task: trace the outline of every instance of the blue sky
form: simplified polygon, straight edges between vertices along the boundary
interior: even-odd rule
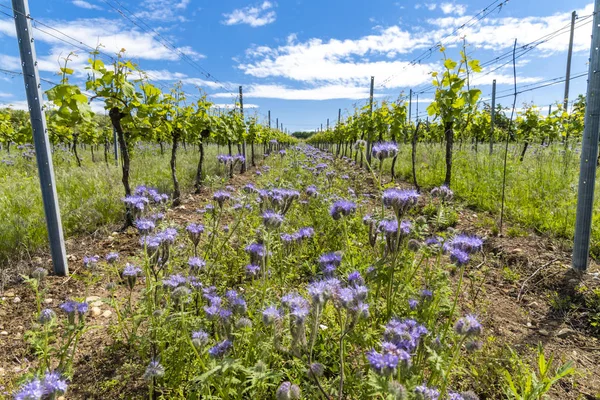
[[[291,131],[315,129],[329,117],[333,125],[340,107],[345,115],[353,110],[353,104],[363,104],[368,99],[370,75],[375,76],[375,94],[378,100],[395,98],[412,88],[419,92],[419,114],[424,118],[426,105],[433,95],[429,89],[430,72],[440,69],[441,54],[436,50],[416,64],[409,64],[442,40],[452,57],[465,37],[469,55],[489,64],[480,75],[473,78],[473,84],[482,90],[484,99],[490,96],[492,79],[497,79],[499,96],[508,94],[512,80],[512,64],[493,60],[511,50],[515,37],[519,47],[555,32],[556,36],[524,54],[517,61],[518,85],[525,89],[541,85],[551,79],[564,77],[569,33],[567,28],[574,9],[579,17],[575,32],[572,77],[587,72],[593,5],[589,0],[562,1],[556,0],[511,0],[498,9],[501,0],[409,2],[405,1],[303,0],[258,1],[132,0],[30,0],[31,16],[43,24],[34,29],[41,77],[57,82],[58,60],[74,50],[79,54],[70,65],[76,70],[75,81],[84,83],[87,54],[77,47],[103,45],[103,53],[113,55],[121,48],[147,72],[154,83],[167,87],[181,79],[187,93],[197,93],[196,85],[202,87],[214,102],[223,106],[233,103],[239,84],[244,86],[244,100],[249,111],[265,119],[268,111]],[[0,12],[0,70],[20,71],[13,20]],[[10,104],[17,108],[26,107],[22,77],[0,72],[0,106]],[[563,99],[564,83],[519,94],[518,103],[533,102],[544,107]],[[586,77],[571,80],[571,99],[586,91]],[[10,0],[0,0],[0,11],[11,14]],[[490,14],[480,20],[474,17],[489,5]],[[498,102],[509,106],[513,98],[502,98]],[[99,102],[93,109],[102,109]],[[413,117],[417,107],[413,103]]]

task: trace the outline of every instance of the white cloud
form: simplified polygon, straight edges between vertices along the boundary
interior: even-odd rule
[[[238,85],[234,83],[228,82],[222,84],[217,82],[195,77],[190,77],[189,75],[179,72],[173,72],[166,70],[144,70],[149,80],[154,81],[180,81],[184,84],[212,89],[222,88],[222,86],[237,87]]]
[[[25,100],[19,100],[21,101],[1,102],[0,103],[0,108],[10,108],[16,110],[20,110],[27,111],[29,110],[27,101]]]
[[[216,103],[211,106],[211,108],[232,109],[236,108],[238,106],[237,105],[230,103]],[[259,105],[250,103],[245,103],[244,105],[244,109],[254,109],[259,108]]]
[[[0,93],[0,98],[8,98],[14,96],[11,93],[1,92]]]
[[[113,55],[122,49],[126,50],[125,57],[138,60],[175,61],[179,60],[179,54],[165,47],[152,35],[130,27],[119,20],[112,20],[101,18],[95,19],[82,19],[71,21],[52,21],[47,23],[51,26],[71,37],[76,38],[87,45],[94,46],[98,43],[102,45],[101,50],[104,54]],[[59,35],[52,36],[38,30],[34,29],[33,34],[36,40],[48,43],[51,47],[48,55],[38,54],[39,69],[43,71],[58,71],[58,60],[73,51],[78,53],[80,57],[74,57],[69,66],[80,73],[84,73],[83,69],[87,61],[87,54],[82,54],[81,50],[62,41],[63,37]],[[5,36],[16,37],[14,24],[5,20],[0,20],[0,37]],[[195,59],[205,57],[188,46],[178,47],[179,52]],[[0,55],[0,65],[6,65],[11,62],[19,68],[18,58],[7,56]],[[110,61],[105,58],[105,62]]]
[[[78,7],[86,9],[101,10],[103,9],[97,5],[96,5],[84,0],[73,0],[72,3],[73,4]]]
[[[433,11],[437,8],[437,4],[435,3],[426,3],[425,6],[429,11]]]
[[[318,100],[341,99],[365,99],[369,97],[369,87],[364,87],[344,85],[340,84],[336,85],[325,85],[317,87],[300,89],[287,87],[288,86],[266,84],[264,85],[258,84],[249,86],[244,92],[244,98],[272,98],[288,100]],[[230,93],[218,93],[211,96],[218,98],[230,96]]]
[[[367,97],[370,76],[376,76],[376,87],[382,83],[387,88],[413,87],[431,82],[430,72],[440,69],[440,65],[435,54],[414,65],[407,61],[429,49],[441,40],[449,47],[455,47],[462,42],[462,36],[466,36],[467,43],[473,47],[502,52],[512,47],[514,35],[517,31],[522,45],[569,25],[571,12],[542,17],[506,18],[485,18],[474,27],[464,27],[452,37],[448,37],[457,27],[466,23],[472,17],[466,16],[436,18],[428,20],[428,27],[409,30],[396,26],[380,29],[377,33],[353,39],[335,39],[323,40],[315,37],[300,42],[296,36],[291,34],[283,45],[272,47],[257,45],[247,50],[245,58],[237,66],[246,74],[256,78],[282,78],[301,84],[301,86],[277,84],[253,85],[246,95],[255,97],[312,100],[343,98],[358,99]],[[495,78],[498,84],[512,84],[512,72],[503,68],[493,71],[500,64],[493,64],[472,80],[472,84],[489,85]],[[568,44],[568,33],[540,45],[537,51],[529,53],[528,57],[539,57],[550,53],[566,51]],[[574,51],[586,51],[589,47],[589,26],[576,30]],[[539,82],[543,78],[519,73],[518,80],[519,84]],[[589,15],[594,9],[589,5],[578,11],[578,15]],[[447,3],[451,5],[453,13],[461,14],[460,5]]]
[[[488,50],[500,50],[512,48],[516,35],[518,39],[517,46],[522,46],[543,37],[563,28],[562,33],[537,47],[537,49],[549,54],[566,51],[568,47],[569,36],[568,29],[571,18],[571,12],[565,12],[543,17],[530,17],[516,18],[512,17],[494,18],[486,18],[473,26],[468,26],[460,30],[455,37],[447,41],[458,42],[464,35],[468,44]],[[472,17],[466,16],[460,17],[449,17],[430,19],[429,23],[439,28],[436,34],[439,38],[452,32],[455,28],[467,22]],[[574,35],[574,51],[588,51],[590,46],[591,18],[587,18],[587,22],[581,22]],[[593,4],[589,4],[582,9],[576,11],[579,16],[587,16],[593,13]]]
[[[408,68],[408,61],[368,61],[369,56],[381,56],[394,57],[398,54],[405,54],[428,45],[430,41],[426,36],[415,36],[395,26],[386,29],[375,35],[370,35],[354,40],[343,40],[333,39],[326,41],[317,38],[302,42],[288,41],[286,45],[273,48],[262,46],[255,47],[247,51],[248,62],[240,64],[238,67],[247,74],[258,78],[279,77],[310,83],[325,81],[329,83],[367,85],[371,75],[383,78],[401,70],[404,72],[391,82],[397,86],[422,83],[427,79],[432,66],[428,64],[418,65]]]
[[[257,6],[250,6],[243,8],[234,10],[230,13],[222,14],[226,19],[222,23],[226,25],[247,24],[253,27],[257,27],[266,25],[272,23],[276,20],[276,13],[272,9],[274,4],[269,1],[264,1],[263,3]]]
[[[135,16],[143,20],[168,22],[175,21],[184,22],[188,20],[183,15],[177,14],[181,11],[185,11],[191,0],[147,0],[141,3],[145,9],[142,11],[136,13]]]
[[[440,3],[440,8],[444,14],[455,14],[459,16],[463,16],[465,14],[466,10],[466,6],[461,4],[447,3]]]

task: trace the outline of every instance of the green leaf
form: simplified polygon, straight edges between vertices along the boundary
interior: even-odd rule
[[[446,59],[444,63],[444,67],[448,69],[449,70],[453,70],[457,65],[458,64],[454,61],[450,59]]]

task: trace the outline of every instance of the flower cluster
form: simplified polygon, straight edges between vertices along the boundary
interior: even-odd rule
[[[393,209],[396,215],[397,219],[401,219],[402,216],[410,209],[414,207],[417,203],[419,196],[418,192],[415,190],[408,190],[392,188],[384,191],[382,199],[385,206]]]
[[[444,252],[449,253],[451,260],[459,266],[467,264],[470,259],[470,255],[481,250],[483,245],[483,240],[476,236],[472,236],[460,234],[450,240],[445,242],[443,245]]]
[[[337,201],[331,206],[330,210],[330,214],[334,220],[339,220],[340,218],[348,216],[352,214],[356,211],[356,204],[350,201],[341,199]]]
[[[443,186],[436,187],[432,189],[430,193],[432,197],[437,197],[441,199],[441,200],[445,202],[450,201],[453,199],[454,195],[453,191],[447,186],[445,185],[441,185]]]
[[[314,236],[314,229],[311,227],[305,227],[300,229],[296,232],[289,234],[285,233],[280,235],[280,237],[283,243],[288,245],[293,244],[300,244],[303,240],[311,238]]]
[[[46,373],[43,379],[35,378],[22,385],[19,391],[15,393],[14,400],[21,400],[54,399],[66,393],[68,385],[66,381],[59,372],[52,371]]]
[[[376,143],[372,146],[372,156],[382,161],[384,159],[388,158],[392,158],[398,154],[398,147],[396,143],[392,142],[382,142]]]

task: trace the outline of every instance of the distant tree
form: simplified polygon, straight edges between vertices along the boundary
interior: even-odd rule
[[[292,135],[293,136],[298,139],[307,139],[314,135],[316,133],[312,131],[296,131],[298,132],[293,132]]]

